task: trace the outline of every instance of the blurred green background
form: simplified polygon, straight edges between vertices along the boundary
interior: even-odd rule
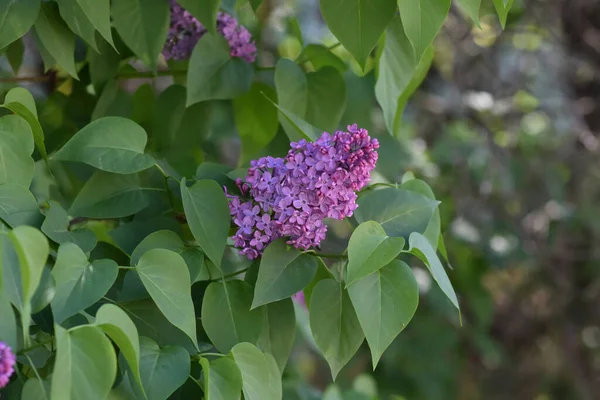
[[[374,182],[400,182],[407,171],[428,182],[441,202],[442,227],[452,269],[449,273],[463,309],[462,324],[444,296],[415,259],[414,266],[422,294],[415,318],[385,353],[376,371],[372,371],[366,344],[332,386],[329,370],[302,333],[307,327],[305,311],[298,306],[299,332],[291,360],[284,374],[285,399],[367,400],[380,399],[600,399],[600,83],[600,0],[516,0],[503,32],[494,14],[483,16],[479,29],[454,5],[435,45],[435,59],[426,79],[406,107],[400,138],[388,135],[374,95],[375,70],[361,77],[343,47],[333,52],[350,66],[345,73],[347,100],[342,125],[356,122],[381,140],[381,150]],[[33,91],[41,102],[40,116],[50,152],[94,114],[131,117],[149,130],[158,123],[168,125],[165,109],[172,105],[150,94],[173,83],[173,78],[129,79],[98,101],[75,81],[42,74],[42,62],[31,49],[33,41],[25,37],[25,59],[18,78],[12,78],[7,61],[2,59],[2,92],[20,84]],[[281,57],[297,58],[304,43],[337,43],[321,19],[317,0],[266,0],[259,16],[241,14],[242,22],[251,28],[259,46],[259,65],[271,66]],[[230,102],[215,102],[216,117],[199,131],[204,144],[189,168],[204,160],[236,165],[240,148]],[[349,236],[346,225],[332,225],[327,245],[333,250]],[[264,152],[277,156],[288,149],[287,138],[281,133]],[[301,25],[303,37],[299,37],[295,24]],[[40,74],[43,80],[23,79]],[[273,73],[265,70],[265,80]]]

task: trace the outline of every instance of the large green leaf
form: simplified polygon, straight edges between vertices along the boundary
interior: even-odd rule
[[[119,65],[121,57],[114,48],[111,47],[110,44],[97,35],[96,40],[100,54],[93,51],[88,52],[89,69],[90,77],[96,93],[102,93],[105,86],[108,82],[116,76],[119,70]]]
[[[95,36],[96,29],[108,43],[114,47],[112,36],[110,18],[110,0],[58,0],[61,15],[72,30],[79,35],[97,50]]]
[[[374,190],[359,197],[357,202],[359,206],[355,213],[356,220],[360,223],[371,221],[376,221],[382,226],[388,236],[396,237],[403,236],[406,240],[412,232],[424,232],[439,202],[428,198],[420,194],[407,190],[392,188],[386,188],[378,190]]]
[[[112,2],[112,15],[115,27],[123,41],[145,64],[153,70],[156,69],[158,58],[166,40],[170,21],[170,17],[169,2],[162,0],[119,0]]]
[[[7,183],[19,184],[25,187],[29,187],[34,175],[34,162],[31,156],[34,148],[34,144],[31,129],[25,120],[15,115],[8,115],[0,118],[0,185]]]
[[[154,163],[154,159],[143,152],[147,141],[147,135],[143,128],[129,119],[117,117],[105,117],[93,121],[78,132],[52,157],[57,160],[82,162],[104,171],[123,174],[135,173],[151,167]]]
[[[395,17],[390,24],[386,32],[384,49],[379,64],[379,73],[375,88],[376,99],[382,108],[386,125],[391,134],[398,136],[402,114],[409,97],[421,83],[430,67],[433,55],[433,49],[426,49],[421,61],[417,62],[410,42],[406,35],[400,17]]]
[[[49,246],[46,237],[37,229],[27,226],[19,226],[8,233],[9,241],[5,240],[2,246],[2,266],[4,278],[3,286],[13,303],[21,311],[21,319],[25,344],[29,344],[29,329],[31,309],[31,302],[42,276],[49,252]]]
[[[40,6],[40,0],[21,0],[19,1],[4,1],[0,3],[0,49],[4,48],[27,33],[38,17]]]
[[[52,275],[52,271],[49,265],[45,265],[41,278],[37,288],[31,300],[31,309],[32,315],[42,311],[46,307],[50,304],[56,293],[56,285],[54,279]]]
[[[274,104],[280,112],[280,119],[282,116],[286,123],[282,126],[287,126],[290,128],[286,132],[290,140],[295,141],[302,139],[311,142],[317,140],[323,132],[303,119],[276,104]]]
[[[451,4],[451,0],[398,0],[398,5],[405,32],[413,47],[415,54],[415,60],[420,61],[422,56],[433,41],[443,24],[448,13]]]
[[[5,53],[8,61],[15,75],[19,73],[20,68],[22,64],[24,53],[24,47],[23,40],[18,39],[6,47],[6,51]]]
[[[262,331],[264,315],[264,309],[260,308],[251,311],[250,306],[252,299],[252,288],[247,282],[237,280],[222,282],[212,282],[207,289],[202,304],[201,318],[204,329],[209,338],[219,351],[226,353],[237,344],[243,342],[256,343]]]
[[[116,377],[117,365],[115,353],[112,344],[98,327],[85,325],[67,331],[59,325],[55,325],[56,343],[56,358],[53,371],[52,380],[51,399],[106,399]]]
[[[304,297],[305,303],[307,308],[310,308],[310,301],[313,291],[315,287],[321,280],[328,279],[335,279],[333,275],[321,258],[318,258],[318,267],[314,277],[310,283],[304,288]]]
[[[336,68],[327,66],[318,70],[318,71],[307,74],[308,91],[306,117],[307,122],[324,131],[332,132],[337,129],[345,109],[346,101],[346,85],[342,75]]]
[[[478,26],[480,26],[479,17],[480,9],[482,0],[457,0],[458,6],[463,9],[474,22]]]
[[[367,221],[360,224],[355,230],[350,238],[348,246],[347,287],[356,281],[378,270],[393,260],[403,249],[405,242],[404,237],[388,237],[380,224],[374,221]]]
[[[269,354],[262,353],[260,350],[250,343],[240,343],[231,349],[231,355],[239,369],[242,377],[244,398],[246,400],[278,400],[282,398],[281,374],[273,357]]]
[[[97,311],[95,324],[101,328],[117,345],[121,351],[138,382],[141,386],[142,382],[140,372],[140,344],[137,329],[127,313],[117,306],[112,304],[105,304]]]
[[[265,312],[264,325],[258,342],[261,349],[266,353],[271,354],[277,363],[279,371],[283,372],[294,343],[296,330],[296,324],[294,307],[291,299],[285,299],[280,301],[268,304],[265,308]]]
[[[289,114],[303,117],[306,115],[308,94],[308,82],[306,76],[301,68],[293,61],[282,57],[277,63],[275,71],[275,85],[279,108]],[[303,137],[296,129],[284,112],[279,111],[279,119],[285,132],[291,140],[298,140]]]
[[[179,0],[179,4],[200,21],[203,26],[207,28],[209,32],[216,35],[217,33],[216,26],[217,28],[217,14],[221,4],[221,0],[205,0],[201,1],[193,0]]]
[[[16,352],[18,343],[17,338],[17,325],[14,312],[9,297],[5,292],[0,290],[0,314],[2,317],[0,320],[0,340],[10,346],[13,352]],[[2,261],[0,258],[0,266]],[[0,269],[0,276],[2,272]]]
[[[165,249],[153,249],[143,254],[138,263],[136,269],[143,284],[161,311],[172,324],[188,335],[197,348],[195,313],[190,291],[191,284],[188,269],[182,257],[176,253]]]
[[[494,6],[496,10],[503,29],[505,28],[506,23],[509,12],[512,7],[513,3],[514,5],[514,0],[493,0]]]
[[[317,263],[315,258],[285,244],[285,239],[278,239],[268,245],[263,254],[259,269],[257,282],[256,282],[252,304],[253,309],[262,305],[290,297],[294,294],[300,291],[311,282],[317,269]]]
[[[137,174],[126,175],[97,171],[85,184],[73,202],[69,210],[69,215],[93,218],[120,218],[134,214],[145,208],[148,204],[145,189],[140,187],[140,182]]]
[[[75,46],[75,37],[60,16],[57,4],[52,2],[43,2],[38,18],[35,23],[34,27],[37,38],[54,60],[72,76],[77,78],[77,73],[74,56]]]
[[[436,250],[441,239],[441,220],[439,208],[436,208],[423,234],[429,242],[434,250]],[[413,191],[421,194],[429,198],[435,200],[435,196],[431,188],[423,181],[419,179],[410,179],[402,184],[401,188]]]
[[[345,62],[336,55],[332,53],[330,49],[325,46],[318,44],[308,44],[302,51],[302,52],[298,58],[300,63],[310,62],[316,71],[328,66],[335,68],[342,73],[347,70],[347,66]]]
[[[183,241],[176,232],[166,230],[160,230],[149,235],[136,247],[131,255],[130,264],[135,265],[143,254],[148,251],[155,248],[160,248],[170,250],[177,253],[182,256],[187,265],[192,283],[203,280],[209,279],[207,267],[205,267],[203,253],[194,247],[186,247]]]
[[[255,82],[249,91],[241,96],[233,100],[233,107],[236,126],[242,143],[242,157],[241,162],[248,162],[264,149],[273,139],[276,136],[279,124],[277,108],[272,104],[276,99],[275,91],[269,86],[260,82]],[[264,97],[267,96],[271,101]]]
[[[428,268],[434,279],[444,293],[456,308],[460,310],[457,297],[455,292],[442,264],[436,254],[435,250],[424,236],[417,232],[415,232],[410,235],[409,242],[409,252],[416,256],[423,261]]]
[[[360,347],[365,337],[348,294],[337,281],[326,279],[317,284],[312,293],[310,311],[310,326],[315,342],[329,364],[334,380],[342,368],[347,364]]]
[[[388,24],[396,12],[396,0],[320,0],[321,11],[327,25],[342,44],[353,56],[363,70],[370,53]]]
[[[205,396],[206,400],[239,400],[241,396],[242,386],[242,376],[240,371],[234,361],[228,358],[221,358],[210,361],[204,358],[200,358],[200,363],[202,367],[205,379]]]
[[[406,263],[398,260],[393,261],[377,271],[357,281],[348,288],[349,295],[371,350],[373,366],[374,369],[383,353],[400,332],[404,329],[415,313],[418,304],[419,294],[418,286],[411,269]]]
[[[30,191],[23,186],[12,183],[0,184],[0,219],[7,223],[9,226],[14,227],[21,225],[37,225],[37,221],[41,220],[41,216],[37,202]]]
[[[183,348],[179,346],[172,346],[160,347],[152,340],[145,337],[140,337],[140,372],[144,390],[147,396],[148,400],[162,400],[166,399],[178,388],[185,382],[190,374],[190,357],[187,351]]]
[[[251,86],[254,71],[252,65],[239,58],[231,58],[229,44],[222,36],[207,33],[197,43],[190,58],[187,79],[187,106],[203,101],[214,99],[233,99],[247,92]]]
[[[26,381],[23,387],[21,394],[21,400],[49,400],[51,386],[50,381],[46,380],[41,381],[36,378],[31,378]]]
[[[72,243],[65,243],[59,247],[56,261],[52,273],[56,283],[56,294],[51,303],[54,320],[58,323],[94,304],[106,294],[118,276],[118,265],[112,260],[106,259],[89,262],[85,253],[76,245]]]
[[[74,243],[85,252],[90,252],[96,245],[97,241],[94,232],[88,229],[80,229],[70,230],[68,214],[58,202],[50,201],[50,207],[46,213],[46,217],[41,227],[42,232],[48,236],[52,240],[60,244],[67,243]]]
[[[9,109],[29,123],[33,134],[34,141],[38,150],[44,159],[47,159],[47,154],[44,141],[44,134],[40,124],[37,118],[37,111],[33,97],[29,91],[23,88],[18,87],[12,89],[6,94],[5,101],[2,107]]]
[[[199,180],[190,187],[187,187],[185,177],[181,182],[181,194],[185,213],[189,227],[194,237],[208,258],[218,267],[220,267],[229,232],[230,218],[228,203],[223,190],[214,180]]]

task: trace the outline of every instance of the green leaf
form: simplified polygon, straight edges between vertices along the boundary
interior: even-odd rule
[[[357,281],[348,288],[349,295],[371,350],[373,366],[375,368],[382,354],[400,332],[404,329],[415,313],[418,304],[419,296],[418,286],[411,269],[405,262],[394,260],[381,269]]]
[[[209,285],[204,296],[201,313],[204,330],[211,341],[220,352],[226,353],[239,343],[244,342],[256,343],[261,333],[264,317],[264,308],[250,310],[250,305],[252,301],[252,288],[247,282],[237,280],[222,282],[214,282]]]
[[[0,4],[0,49],[4,48],[11,43],[25,35],[33,25],[39,15],[40,4],[40,0],[21,0],[19,1],[5,1]]]
[[[317,346],[328,362],[334,380],[340,371],[350,360],[357,351],[364,340],[364,335],[358,319],[348,294],[340,284],[330,279],[326,279],[319,282],[314,289],[311,298],[311,305],[309,314],[310,320],[310,326]]]
[[[171,85],[159,95],[157,102],[157,109],[161,111],[154,115],[152,126],[153,138],[156,143],[158,151],[163,152],[173,146],[176,134],[181,124],[184,115],[186,111],[186,88],[180,85]]]
[[[31,307],[31,302],[40,281],[49,252],[49,246],[46,237],[37,229],[27,226],[19,226],[8,233],[8,237],[18,260],[19,267],[18,274],[15,272],[14,286],[20,285],[15,290],[20,296],[21,305],[16,304],[20,310],[25,344],[29,344],[29,330]],[[5,248],[8,244],[5,242],[3,248],[3,252],[7,252],[11,250]],[[11,263],[14,267],[14,255]],[[6,277],[6,269],[3,277]],[[7,262],[5,257],[3,263]],[[4,265],[4,268],[11,267]]]
[[[34,175],[34,162],[31,157],[34,147],[32,132],[26,121],[19,117],[14,115],[8,115],[0,118],[0,185],[7,183],[19,184],[25,187],[29,187]]]
[[[308,44],[302,51],[302,52],[298,58],[301,64],[308,62],[310,62],[316,71],[328,66],[333,67],[342,73],[346,71],[347,67],[346,63],[326,47],[318,44]]]
[[[408,100],[424,79],[431,64],[433,56],[433,50],[429,48],[425,50],[420,62],[416,61],[413,49],[404,31],[400,17],[395,17],[386,31],[384,50],[379,63],[379,73],[375,89],[376,98],[382,109],[386,126],[392,135],[398,136],[403,110]]]
[[[242,386],[242,376],[240,371],[234,361],[228,358],[221,358],[210,361],[204,358],[200,358],[200,363],[202,367],[205,379],[205,396],[206,400],[239,400],[241,396]]]
[[[323,17],[331,31],[341,43],[353,56],[360,66],[364,70],[369,55],[396,11],[396,0],[320,0],[320,5]]]
[[[514,3],[514,0],[493,0],[494,6],[496,10],[501,24],[503,29],[505,28],[508,15],[511,8]]]
[[[44,159],[47,159],[47,154],[44,142],[44,134],[40,124],[37,118],[37,112],[34,99],[30,92],[22,88],[12,88],[7,94],[5,98],[5,103],[1,106],[8,109],[29,123],[33,134],[34,141],[38,150]]]
[[[88,56],[90,77],[96,93],[102,93],[105,85],[118,74],[119,66],[121,57],[113,47],[99,36],[97,36],[96,39],[98,47],[99,53],[92,51],[88,52]]]
[[[125,44],[152,70],[156,70],[159,55],[167,38],[170,20],[169,2],[162,0],[120,0],[118,1],[113,1],[111,13],[114,23],[116,29]]]
[[[52,240],[59,244],[68,243],[74,243],[86,253],[91,251],[96,245],[97,241],[94,232],[84,228],[80,229],[70,230],[69,225],[69,218],[67,213],[58,202],[49,201],[50,207],[47,212],[46,217],[41,227],[42,232]]]
[[[41,278],[37,288],[31,300],[31,309],[32,315],[42,311],[44,308],[50,304],[56,293],[56,287],[55,283],[51,270],[47,264],[43,270]]]
[[[230,218],[228,203],[222,188],[215,181],[209,180],[200,180],[195,183],[191,187],[187,187],[185,177],[181,182],[181,194],[185,213],[191,232],[203,251],[216,266],[220,267],[229,232]]]
[[[26,381],[23,387],[21,395],[21,400],[49,400],[49,395],[51,387],[50,381],[46,380],[41,381],[36,378],[31,378]]]
[[[375,272],[389,263],[401,253],[405,243],[404,237],[388,237],[382,226],[378,223],[374,221],[368,221],[362,223],[356,228],[351,237],[348,246],[348,252],[347,279],[346,288],[354,282],[362,278]]]
[[[282,398],[281,376],[276,363],[271,355],[263,353],[251,343],[240,343],[231,349],[231,354],[241,373],[243,384],[243,392],[245,400],[278,400]]]
[[[140,187],[140,182],[137,174],[126,175],[97,171],[85,184],[73,202],[69,210],[69,215],[102,219],[109,218],[120,218],[134,214],[145,208],[148,204],[144,189]]]
[[[161,400],[166,399],[185,382],[190,374],[190,358],[189,354],[183,347],[177,346],[172,346],[160,347],[152,340],[145,337],[140,337],[140,372],[144,390],[147,395],[148,400]]]
[[[317,71],[307,74],[308,90],[307,107],[306,120],[316,127],[324,131],[333,132],[338,126],[344,112],[346,103],[346,85],[342,75],[338,70],[332,67],[325,67]]]
[[[201,1],[193,0],[179,0],[179,4],[200,21],[203,26],[207,28],[209,32],[215,35],[217,34],[217,14],[221,4],[221,0],[205,0]]]
[[[18,348],[17,333],[17,325],[14,312],[8,295],[4,291],[0,291],[0,314],[2,317],[0,320],[0,339],[9,346],[10,346],[13,352],[16,352]]]
[[[137,330],[134,324],[128,315],[122,309],[115,305],[109,304],[105,304],[97,311],[95,324],[101,328],[117,345],[121,351],[139,384],[142,385],[140,370],[140,344]]]
[[[415,60],[420,61],[427,48],[432,44],[435,37],[442,26],[450,9],[451,0],[398,0],[398,5],[405,32],[413,47],[415,54]]]
[[[170,250],[177,253],[182,256],[187,265],[190,275],[192,283],[202,280],[209,279],[208,272],[204,264],[204,255],[196,248],[186,248],[184,243],[177,233],[167,230],[160,230],[149,235],[136,247],[131,255],[130,265],[135,266],[143,254],[152,249],[159,248]]]
[[[120,88],[119,82],[116,80],[112,80],[105,85],[99,98],[91,114],[91,120],[94,121],[100,118],[110,116],[130,118],[133,108],[133,102],[131,94],[126,92]]]
[[[457,0],[457,3],[460,8],[464,10],[477,26],[480,27],[479,15],[480,11],[481,4],[481,0]]]
[[[99,169],[109,172],[127,174],[138,172],[149,168],[154,165],[154,159],[143,152],[147,141],[147,135],[143,128],[129,119],[117,117],[105,117],[93,121],[78,132],[52,157],[57,160],[82,162]]]
[[[434,250],[436,250],[441,236],[441,220],[439,208],[436,208],[423,234],[429,242]],[[405,182],[401,185],[401,188],[413,191],[421,194],[430,199],[435,200],[435,196],[428,184],[419,179],[412,179]]]
[[[262,257],[254,292],[254,297],[252,303],[252,309],[256,308],[262,305],[290,297],[294,294],[300,291],[311,282],[317,269],[317,264],[316,260],[312,255],[304,254],[299,250],[294,248],[289,248],[284,239],[278,239],[269,244]]]
[[[56,358],[53,371],[51,395],[51,399],[103,399],[107,398],[116,376],[117,362],[114,350],[111,343],[98,327],[85,325],[67,331],[59,325],[55,325],[56,341]]]
[[[59,8],[60,15],[71,31],[80,37],[91,46],[94,51],[98,52],[95,36],[96,35],[94,27],[77,2],[77,0],[57,0]]]
[[[217,99],[233,99],[245,93],[250,89],[253,77],[253,66],[239,58],[231,58],[229,46],[224,37],[207,33],[197,43],[190,58],[187,79],[187,106],[206,100]]]
[[[249,2],[253,10],[256,12],[263,2],[263,0],[249,0]]]
[[[271,354],[277,363],[279,371],[283,372],[294,343],[296,330],[296,324],[294,306],[291,299],[285,299],[280,301],[268,304],[265,308],[264,326],[258,341],[260,348],[266,353]]]
[[[21,225],[35,225],[41,216],[37,202],[30,191],[24,187],[20,185],[9,183],[4,184],[0,184],[0,219],[6,222],[9,226],[14,227]]]
[[[310,301],[313,291],[315,287],[321,280],[328,279],[334,279],[333,275],[321,258],[318,258],[318,267],[315,275],[311,282],[304,288],[304,295],[306,307],[310,309]]]
[[[410,247],[408,251],[423,261],[428,268],[434,279],[444,293],[456,308],[460,310],[456,294],[448,277],[442,265],[437,256],[435,251],[425,237],[419,233],[415,232],[410,235],[409,242]]]
[[[266,84],[260,82],[256,82],[252,84],[250,91],[233,100],[233,107],[236,126],[239,133],[242,145],[241,163],[248,162],[264,149],[275,137],[279,126],[277,109],[273,104],[276,100],[276,95],[274,90]]]
[[[274,103],[273,103],[283,117],[290,129],[286,133],[291,141],[296,141],[304,139],[310,142],[317,140],[322,135],[322,131],[307,122],[301,118],[293,114],[287,110]]]
[[[176,253],[165,249],[153,249],[143,254],[138,263],[136,269],[143,284],[161,311],[170,322],[185,333],[197,348],[195,314],[190,289],[191,285],[189,273],[183,258]]]
[[[17,75],[22,64],[24,52],[24,47],[22,39],[18,39],[6,47],[6,55],[14,74]]]
[[[393,188],[383,188],[385,189],[375,190],[366,193],[360,197],[357,202],[359,206],[355,213],[356,220],[360,223],[368,221],[374,221],[379,223],[384,229],[387,235],[393,237],[404,237],[406,240],[412,232],[424,232],[439,202],[429,199],[423,195],[406,190]]]
[[[54,60],[72,76],[76,78],[78,77],[76,68],[74,55],[75,47],[75,37],[60,16],[57,4],[52,2],[45,2],[42,5],[38,18],[35,23],[34,27],[35,33],[37,38]]]
[[[65,243],[59,247],[55,264],[52,273],[56,283],[56,294],[51,303],[54,320],[58,323],[94,304],[106,294],[117,278],[118,272],[118,265],[112,260],[106,259],[89,262],[85,253],[76,245],[72,243]]]
[[[297,129],[285,114],[304,117],[306,115],[308,94],[308,82],[306,76],[301,68],[294,62],[288,59],[282,58],[277,63],[275,71],[275,86],[277,94],[278,104],[280,110],[286,110],[284,115],[283,111],[279,111],[279,120],[285,132],[291,140],[298,140],[303,138],[303,133],[297,131]]]
[[[72,30],[83,38],[87,42],[98,51],[96,47],[95,34],[96,29],[108,43],[114,47],[112,36],[110,18],[110,0],[58,0],[61,15]]]

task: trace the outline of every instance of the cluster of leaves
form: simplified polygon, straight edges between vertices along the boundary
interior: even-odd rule
[[[455,308],[459,304],[437,252],[445,257],[437,199],[426,182],[407,176],[402,183],[369,187],[360,195],[346,252],[326,254],[289,248],[283,239],[271,243],[260,260],[251,264],[227,245],[231,222],[223,185],[235,190],[234,180],[246,171],[203,160],[219,158],[204,134],[220,135],[213,122],[224,109],[232,112],[242,148],[239,166],[273,148],[273,142],[303,139],[313,140],[324,130],[336,130],[346,108],[345,63],[324,46],[308,45],[297,60],[282,59],[268,74],[230,55],[225,40],[208,33],[197,44],[189,62],[169,63],[168,69],[156,71],[169,23],[168,0],[136,1],[26,0],[0,5],[0,45],[16,71],[23,53],[22,38],[30,29],[47,69],[55,69],[67,82],[49,97],[40,115],[32,94],[19,87],[6,93],[0,125],[0,336],[18,355],[17,373],[8,388],[9,396],[26,399],[145,398],[151,399],[186,398],[226,399],[281,399],[281,377],[294,341],[297,313],[306,312],[292,303],[290,297],[303,289],[315,346],[329,362],[334,379],[366,340],[371,350],[373,366],[414,315],[418,302],[418,285],[406,261],[412,255],[422,260]],[[374,2],[321,0],[322,13],[331,30],[364,70],[375,61],[378,71],[377,95],[390,134],[397,133],[403,106],[424,76],[432,57],[431,44],[449,9],[450,1],[409,3],[384,0]],[[119,78],[179,74],[185,70],[185,79],[162,92],[156,100],[152,86],[142,85],[131,98],[118,85]],[[246,2],[180,2],[210,28],[220,7],[234,15]],[[84,109],[90,102],[94,110],[66,117],[68,106]],[[330,270],[323,258],[341,259],[341,272]],[[87,44],[84,59],[75,58],[81,38]],[[150,71],[133,70],[131,61],[140,59]],[[471,12],[478,2],[463,0]],[[510,5],[494,0],[495,6],[507,10]],[[261,1],[249,1],[255,11]]]

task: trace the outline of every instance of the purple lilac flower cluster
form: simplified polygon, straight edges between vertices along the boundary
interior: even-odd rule
[[[8,383],[12,374],[14,373],[15,356],[12,352],[11,348],[6,344],[0,341],[0,388],[5,387]]]
[[[189,58],[195,45],[207,31],[207,30],[200,22],[174,0],[170,0],[171,12],[171,18],[167,41],[163,49],[163,54],[166,59],[171,59],[180,60]],[[235,18],[223,12],[219,12],[217,18],[217,31],[228,41],[230,48],[230,53],[232,57],[238,57],[250,63],[254,62],[256,55],[256,46],[252,40],[251,35],[245,27],[239,24]]]
[[[238,186],[246,200],[230,195],[230,211],[234,222],[239,228],[233,239],[236,247],[241,249],[240,253],[251,259],[257,258],[271,241],[281,237],[288,238],[287,243],[303,250],[318,246],[325,237],[327,227],[323,222],[324,218],[341,219],[351,216],[356,208],[357,191],[363,188],[370,180],[370,172],[374,169],[378,155],[376,150],[379,146],[377,139],[371,139],[365,129],[359,129],[356,124],[348,127],[349,132],[337,131],[333,136],[325,132],[314,144],[303,140],[291,144],[291,148],[285,158],[266,157],[253,161],[244,182],[238,179]]]

